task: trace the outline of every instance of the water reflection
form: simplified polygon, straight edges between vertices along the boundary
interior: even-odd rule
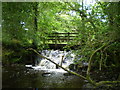
[[[41,88],[81,88],[83,86],[84,82],[82,79],[76,76],[72,75],[66,75],[67,72],[60,68],[57,68],[56,70],[56,65],[47,60],[43,58],[37,57],[36,62],[37,60],[36,66],[28,65],[16,65],[5,67],[3,69],[3,88],[12,88],[10,87],[19,88],[36,88],[34,87]],[[71,51],[67,52],[66,51],[52,50],[42,50],[44,51],[40,52],[42,55],[47,57],[51,59],[58,64],[63,66],[64,68],[68,68],[68,66],[72,63],[73,63],[75,56]]]
[[[23,66],[19,65],[16,66],[8,67],[3,68],[3,80],[2,84],[3,88],[36,88],[34,87],[41,88],[80,88],[82,87],[84,82],[82,81],[84,80],[80,80],[82,79],[73,75],[67,76],[64,75],[65,71],[64,73],[59,72],[59,71],[57,72],[53,70],[53,71],[36,70],[31,69],[27,69]]]

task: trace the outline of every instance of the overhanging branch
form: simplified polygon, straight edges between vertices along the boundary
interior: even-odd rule
[[[66,69],[66,68],[63,67],[56,63],[50,59],[38,53],[35,49],[31,48],[27,49],[28,50],[32,50],[33,51],[38,55],[43,58],[44,58],[53,63],[57,66],[61,68],[69,73],[70,73],[77,76],[82,78],[86,80],[86,77],[83,76],[79,74]]]

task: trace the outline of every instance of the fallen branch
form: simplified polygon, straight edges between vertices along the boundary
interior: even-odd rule
[[[69,73],[70,73],[77,76],[82,78],[86,80],[87,80],[87,78],[77,73],[71,71],[67,69],[56,63],[50,59],[38,53],[35,49],[31,48],[27,49],[28,50],[32,50],[33,51],[41,57],[46,59],[53,63],[57,66],[61,68]]]
[[[56,63],[50,59],[44,56],[43,56],[36,51],[36,50],[32,48],[26,49],[28,50],[32,50],[33,51],[41,57],[46,59],[53,63],[64,70],[67,71],[67,72],[82,78],[86,80],[88,80],[88,82],[95,86],[96,87],[97,87],[104,84],[109,84],[116,83],[120,83],[120,81],[102,81],[96,82],[91,79],[89,74],[91,66],[92,58],[95,53],[100,50],[105,46],[107,45],[105,44],[93,52],[90,58],[90,59],[87,71],[87,77],[85,77],[75,72],[73,72],[69,70],[68,70],[60,65]]]
[[[96,83],[96,87],[99,86],[103,85],[104,83],[104,85],[107,84],[120,83],[120,81],[98,81],[100,82]]]

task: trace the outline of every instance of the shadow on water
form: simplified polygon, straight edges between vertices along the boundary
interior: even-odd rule
[[[3,67],[2,72],[3,72],[2,82],[2,87],[5,88],[82,88],[80,89],[88,88],[92,88],[94,87],[90,85],[87,80],[84,80],[79,77],[75,76],[76,75],[71,75],[65,71],[59,68],[56,68],[56,65],[43,58],[37,57],[36,58],[37,63],[35,66],[29,65],[21,65],[15,64],[8,66],[7,65]],[[73,63],[75,58],[79,59],[82,56],[76,57],[70,50],[69,52],[56,50],[42,50],[44,51],[40,52],[42,55],[47,57],[51,59],[56,63],[67,69],[74,70],[76,70]],[[106,71],[99,71],[91,70],[91,76],[95,81],[112,80],[117,80],[117,78],[119,77],[119,73],[120,72],[116,73],[112,71],[113,73]],[[80,75],[84,75],[85,71],[83,67],[83,71],[81,68],[79,72],[80,73],[82,74]],[[83,66],[89,65],[88,64],[88,63],[82,62]],[[71,67],[72,69],[69,68]],[[119,86],[118,84],[117,87]],[[71,66],[72,65],[74,66]]]
[[[34,87],[39,88],[82,88],[82,87],[84,83],[84,81],[80,78],[73,75],[67,76],[64,75],[64,73],[54,71],[48,72],[49,71],[36,70],[30,69],[26,69],[25,66],[21,65],[16,65],[8,67],[3,67],[3,73],[2,77],[3,75],[2,86],[4,88],[36,88]]]

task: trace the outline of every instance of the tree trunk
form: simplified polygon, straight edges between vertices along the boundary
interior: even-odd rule
[[[34,13],[34,31],[33,44],[34,49],[38,49],[37,48],[36,36],[36,32],[38,31],[38,24],[37,26],[38,20],[37,21],[38,13],[38,3],[36,1],[33,7]]]

